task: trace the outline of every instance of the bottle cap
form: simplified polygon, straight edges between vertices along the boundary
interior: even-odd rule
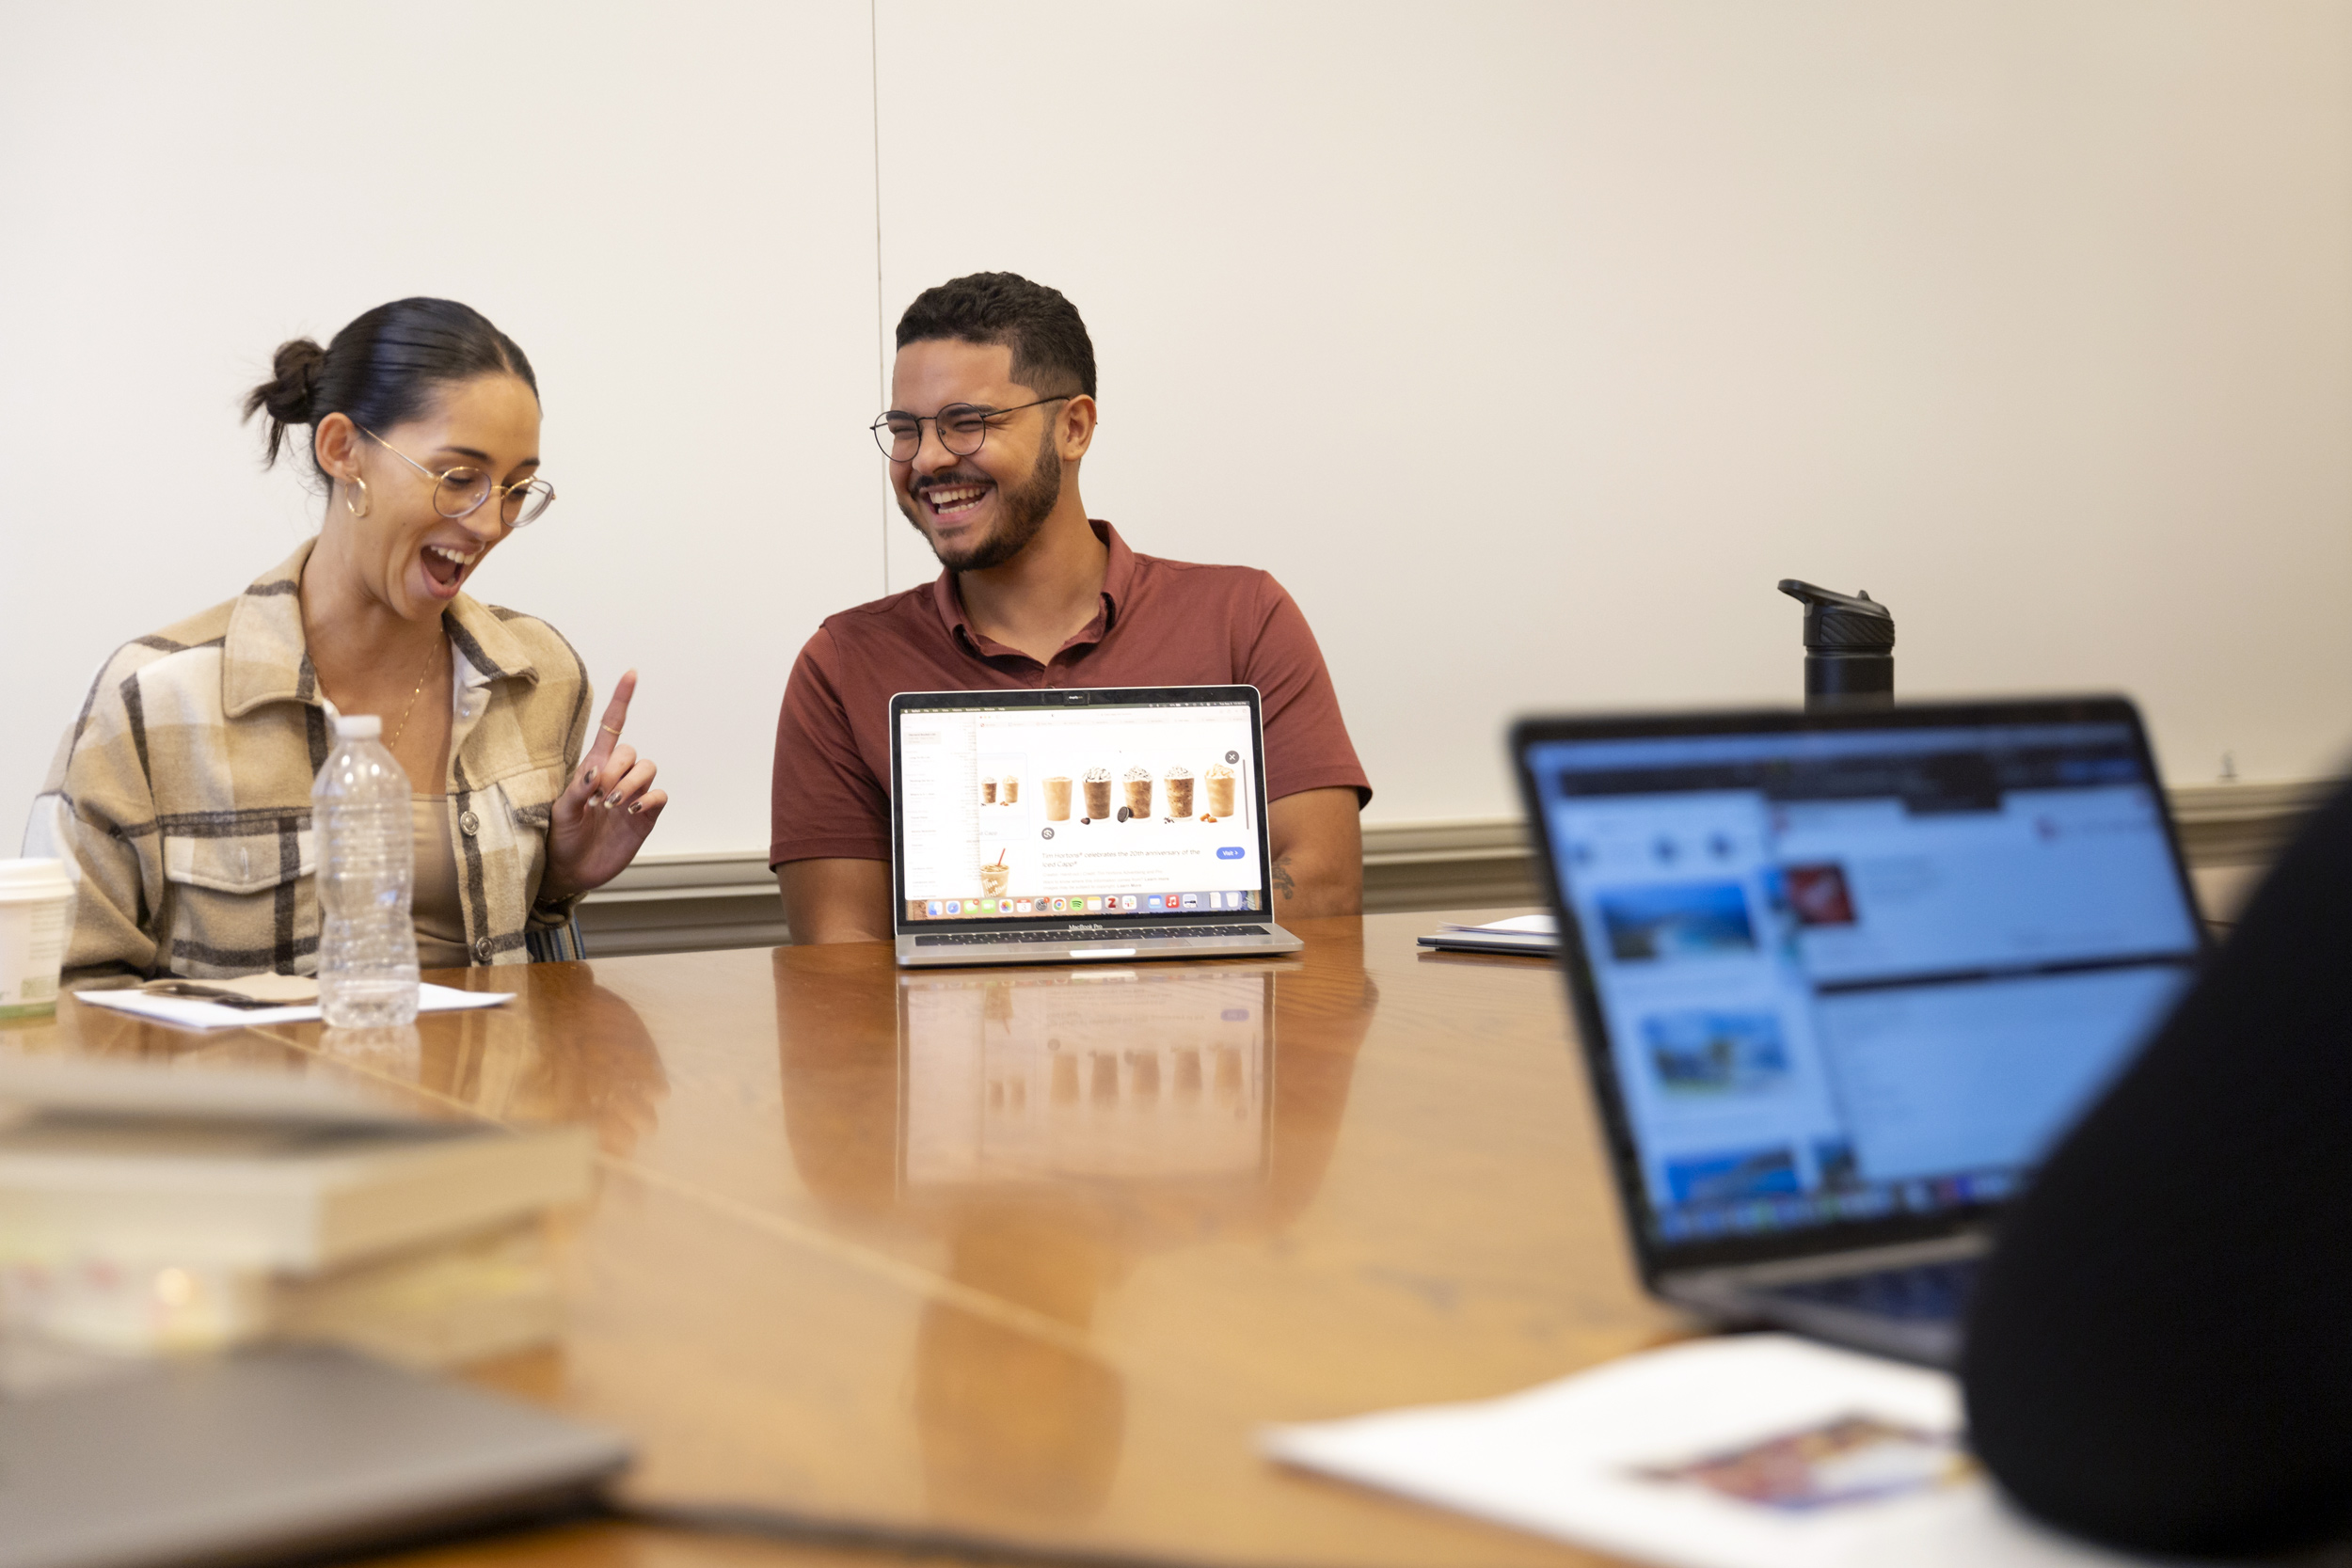
[[[361,714],[339,714],[337,720],[337,734],[340,739],[374,739],[382,737],[382,723],[380,716]]]
[[[1797,579],[1783,579],[1778,590],[1804,604],[1804,644],[1809,650],[1850,650],[1867,653],[1892,649],[1897,640],[1892,611],[1862,592],[1851,596]]]

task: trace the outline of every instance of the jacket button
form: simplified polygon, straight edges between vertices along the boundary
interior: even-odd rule
[[[486,936],[477,940],[473,946],[473,952],[477,961],[486,964],[491,960],[493,950],[491,942]]]
[[[461,814],[459,820],[459,826],[463,833],[468,836],[473,836],[477,834],[480,825],[479,817],[470,809]]]

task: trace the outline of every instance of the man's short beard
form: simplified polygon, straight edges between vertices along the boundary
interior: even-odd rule
[[[955,572],[983,571],[1004,564],[1021,553],[1040,532],[1057,501],[1061,482],[1061,463],[1057,447],[1050,441],[1043,443],[1028,479],[1016,489],[999,488],[1001,524],[989,537],[975,544],[961,556],[951,555],[946,545],[925,533],[942,565]],[[901,501],[901,511],[919,532],[923,532],[915,503]]]

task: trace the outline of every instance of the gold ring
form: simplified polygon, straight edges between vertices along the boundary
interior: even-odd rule
[[[611,726],[600,724],[599,728],[606,732],[612,734],[617,737],[621,735],[620,731]]]

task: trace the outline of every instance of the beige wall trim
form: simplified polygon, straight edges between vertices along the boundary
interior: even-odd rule
[[[787,939],[780,901],[763,850],[717,854],[644,857],[583,903],[580,917],[592,957],[701,949],[774,945]],[[1364,828],[1365,903],[1370,913],[1539,904],[1543,898],[1524,825],[1517,818],[1370,824]],[[2301,820],[2337,786],[2337,780],[2294,783],[2195,785],[2169,792],[2186,859],[2197,868],[2255,868],[2268,862]]]

